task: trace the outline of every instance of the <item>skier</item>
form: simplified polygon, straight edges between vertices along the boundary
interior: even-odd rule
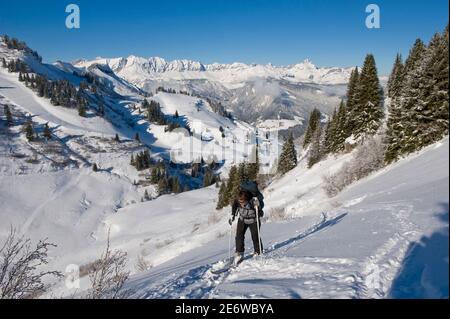
[[[243,182],[241,185],[241,189],[236,200],[232,203],[232,215],[228,222],[231,226],[237,215],[238,217],[236,236],[236,249],[234,261],[235,266],[243,260],[244,254],[244,250],[245,232],[249,227],[254,247],[254,256],[260,255],[262,251],[262,243],[260,233],[260,218],[263,217],[263,206],[264,206],[262,194],[258,190],[256,182]]]

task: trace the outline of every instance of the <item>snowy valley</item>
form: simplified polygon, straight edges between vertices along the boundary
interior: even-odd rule
[[[373,137],[383,136],[393,125],[385,118],[367,119],[368,126],[379,123],[369,134],[355,133],[344,119],[350,109],[351,87],[358,75],[356,68],[318,68],[308,60],[291,66],[204,63],[193,61],[135,57],[44,63],[38,54],[22,44],[1,38],[0,45],[0,112],[0,246],[8,237],[12,228],[35,243],[44,238],[58,246],[50,248],[44,270],[57,270],[67,276],[68,265],[79,267],[79,287],[68,289],[67,277],[45,279],[45,288],[35,298],[83,298],[90,287],[91,275],[106,245],[126,253],[125,271],[130,274],[123,286],[131,298],[448,298],[449,164],[448,115],[445,135],[441,131],[415,149],[402,153],[393,148],[395,160],[381,164],[375,149],[364,153]],[[262,256],[250,257],[253,250],[248,237],[246,244],[246,257],[239,267],[215,273],[232,258],[236,223],[229,226],[230,206],[219,203],[230,186],[234,169],[252,164],[256,157],[258,166],[256,174],[265,200],[261,231],[265,248]],[[357,161],[375,165],[338,185],[336,181],[346,172],[357,169]],[[294,153],[295,165],[286,169],[282,160],[286,150]],[[393,110],[398,100],[393,96],[383,96],[382,106]],[[361,72],[371,73],[369,55]],[[342,127],[351,131],[345,137]],[[325,143],[331,151],[323,152]],[[72,107],[63,104],[78,102]]]

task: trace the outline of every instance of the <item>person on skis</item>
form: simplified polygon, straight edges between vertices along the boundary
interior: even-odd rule
[[[262,251],[262,240],[259,232],[261,224],[259,219],[264,216],[263,209],[263,196],[258,190],[256,182],[245,182],[241,184],[241,188],[237,197],[232,205],[232,215],[228,222],[231,226],[236,217],[238,217],[236,232],[236,248],[234,264],[238,264],[243,260],[245,247],[244,249],[245,235],[247,229],[250,229],[254,250],[254,255],[260,255]]]

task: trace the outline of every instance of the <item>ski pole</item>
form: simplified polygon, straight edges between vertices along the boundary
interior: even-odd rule
[[[257,222],[257,226],[258,242],[260,255],[263,255],[262,247],[261,243],[260,228],[259,213],[258,209],[258,205],[255,205],[256,217]]]
[[[232,224],[230,225],[229,238],[229,260],[231,263],[231,245],[232,231],[233,227],[232,229]]]

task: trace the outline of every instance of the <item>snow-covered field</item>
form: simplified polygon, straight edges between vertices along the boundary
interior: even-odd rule
[[[83,165],[56,171],[15,174],[16,159],[4,160],[0,186],[1,217],[0,238],[5,238],[11,224],[33,240],[45,237],[59,245],[52,252],[49,267],[64,271],[66,266],[73,263],[83,266],[96,260],[105,246],[107,233],[110,228],[112,247],[128,252],[128,268],[133,275],[127,286],[136,298],[213,298],[222,297],[245,298],[375,298],[398,297],[448,297],[448,139],[409,157],[353,185],[334,198],[326,198],[321,177],[336,170],[352,156],[330,157],[308,170],[302,153],[298,167],[270,185],[265,191],[266,213],[262,231],[267,254],[263,258],[245,260],[236,270],[218,275],[211,274],[210,269],[218,267],[229,257],[229,209],[216,212],[217,189],[213,186],[176,195],[164,195],[155,200],[140,203],[144,189],[132,186],[132,179],[137,177],[129,165],[127,149],[115,149],[101,136],[111,132],[101,131],[90,134],[84,124],[76,124],[68,113],[58,114],[61,139],[72,130],[86,134],[65,144],[74,152],[92,162],[98,162],[103,169],[96,173]],[[165,111],[174,112],[175,108],[189,120],[195,120],[196,113],[194,98],[163,93],[156,96]],[[38,102],[32,104],[32,96],[22,101],[24,88],[18,91],[1,89],[0,93],[20,109],[36,112],[43,121],[50,121],[53,114]],[[45,297],[71,296],[75,292],[67,289],[61,280]],[[217,125],[226,124],[213,118],[207,125],[216,135]],[[2,76],[3,85],[18,87],[18,82]],[[106,152],[91,153],[82,145],[86,144]],[[247,128],[230,125],[231,130],[245,132]],[[81,289],[87,288],[87,277],[82,277]],[[168,137],[155,134],[156,140]],[[247,253],[253,251],[247,241]],[[211,116],[205,108],[203,116]],[[26,141],[16,142],[25,147]]]
[[[86,266],[100,257],[110,231],[112,248],[125,250],[128,255],[127,269],[133,274],[127,285],[135,298],[377,298],[448,297],[448,259],[449,145],[448,138],[402,160],[352,185],[334,198],[328,198],[323,189],[323,176],[337,171],[353,154],[331,156],[308,170],[304,151],[297,168],[272,182],[264,191],[266,205],[262,231],[266,252],[263,257],[245,260],[237,269],[219,274],[210,272],[225,263],[233,246],[233,229],[228,226],[229,208],[215,211],[218,189],[215,185],[178,194],[164,195],[148,201],[142,200],[146,190],[152,199],[156,194],[155,185],[135,185],[134,181],[147,178],[130,165],[131,154],[149,147],[152,158],[166,158],[170,154],[187,163],[196,157],[213,155],[226,161],[220,172],[225,178],[231,165],[248,160],[252,143],[259,141],[261,165],[268,170],[274,166],[280,146],[276,133],[282,128],[293,127],[305,120],[297,116],[294,120],[268,120],[260,122],[258,137],[255,127],[240,121],[233,121],[215,114],[206,100],[184,95],[160,92],[151,98],[159,102],[164,113],[169,116],[177,113],[192,128],[193,136],[164,131],[166,127],[148,123],[136,107],[144,98],[138,88],[111,73],[105,66],[90,63],[84,66],[108,83],[107,110],[104,119],[90,110],[86,118],[79,117],[76,110],[52,105],[19,82],[16,75],[0,68],[0,106],[9,105],[16,123],[11,129],[0,123],[3,138],[0,143],[0,243],[6,238],[11,226],[34,241],[47,237],[58,246],[50,251],[49,269],[64,271],[68,264]],[[21,131],[21,126],[30,115],[36,127],[49,123],[54,139],[46,142],[28,142]],[[78,81],[72,65],[59,62],[54,65],[46,65],[30,59],[32,66],[54,79],[66,78],[73,82]],[[315,73],[333,82],[348,71],[319,69],[307,62],[290,68],[295,79]],[[66,288],[63,280],[53,283],[45,297],[71,296],[88,288],[88,279],[85,275],[77,292]],[[206,72],[223,72],[234,81],[233,74],[242,67],[251,72],[262,72],[275,67],[233,65],[229,66],[211,65]],[[164,61],[155,61],[171,72],[187,63],[190,68],[200,67],[187,62],[168,64]],[[0,54],[15,57],[1,45]],[[111,68],[121,68],[121,60],[116,60]],[[93,162],[100,168],[96,173],[92,169]],[[137,132],[142,142],[133,141]],[[117,132],[121,142],[112,140]],[[247,241],[247,254],[253,250]],[[263,131],[270,131],[269,139]]]
[[[228,257],[228,237],[223,237],[183,254],[142,274],[133,277],[129,284],[137,298],[371,298],[437,298],[448,297],[448,208],[449,173],[448,162],[449,144],[447,140],[433,146],[357,183],[331,200],[326,200],[320,188],[308,184],[307,176],[303,175],[304,168],[299,167],[276,183],[287,187],[271,186],[272,191],[266,194],[266,200],[269,207],[279,200],[297,197],[296,218],[280,222],[263,223],[262,234],[267,250],[263,257],[245,260],[237,269],[217,276],[209,272]],[[315,198],[314,206],[321,207],[322,211],[303,204],[303,197]],[[332,167],[324,163],[321,167],[313,168],[311,172],[319,175]],[[306,178],[294,181],[295,176]],[[222,222],[224,230],[228,226]]]

